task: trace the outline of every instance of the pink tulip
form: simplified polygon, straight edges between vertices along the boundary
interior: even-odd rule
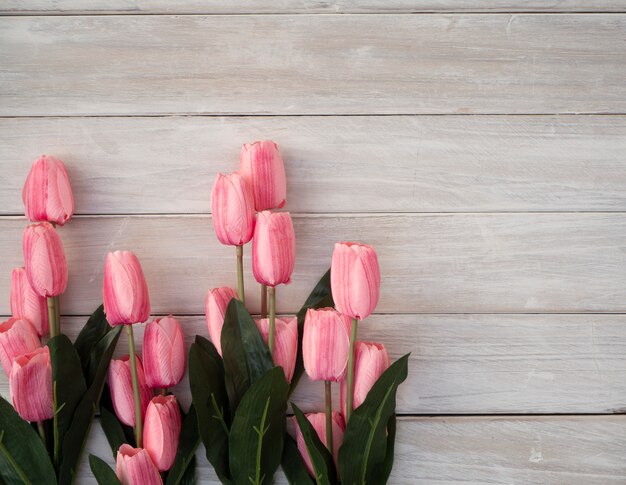
[[[298,348],[298,328],[297,317],[289,317],[285,318],[275,318],[275,337],[273,357],[274,365],[282,367],[287,381],[290,383],[294,373]],[[269,335],[269,319],[265,318],[256,320],[257,326],[265,343],[267,344]]]
[[[207,326],[210,338],[220,356],[222,355],[221,344],[221,333],[224,322],[224,318],[227,307],[232,298],[236,298],[236,293],[231,287],[221,287],[208,290],[205,305]]]
[[[43,297],[51,297],[61,295],[66,289],[68,277],[66,260],[62,243],[58,234],[52,225],[47,222],[28,225],[24,230],[22,243],[27,276],[31,287],[38,294]]]
[[[353,318],[361,320],[370,315],[378,304],[380,285],[380,271],[376,252],[373,247],[356,243],[346,242],[335,244],[332,257],[331,272],[331,288],[336,307],[338,311]]]
[[[55,223],[62,226],[72,217],[74,210],[74,201],[68,175],[62,162],[54,157],[43,155],[34,162],[27,177],[22,193],[22,199],[25,206],[26,217],[33,222],[46,221]]]
[[[229,245],[243,245],[250,241],[253,235],[255,220],[254,202],[252,192],[244,178],[239,173],[235,172],[225,175],[218,173],[212,192],[212,215],[214,227],[217,237],[222,244]]]
[[[355,348],[354,394],[353,395],[353,409],[357,408],[364,402],[367,395],[375,383],[382,374],[390,365],[390,358],[383,344],[357,341]],[[346,411],[346,401],[347,387],[346,380],[341,380],[341,396],[340,398],[344,415]]]
[[[11,398],[14,408],[24,420],[33,422],[43,421],[53,417],[52,369],[48,347],[42,347],[14,358],[10,380],[10,390]]]
[[[148,406],[146,413],[143,434],[143,443],[153,462],[159,471],[164,471],[168,470],[172,467],[176,455],[179,442],[179,437],[181,429],[181,418],[180,411],[175,395],[160,396],[153,397]]]
[[[311,380],[339,381],[344,375],[347,368],[349,349],[350,318],[341,314],[332,308],[324,308],[322,309],[309,309],[306,314],[303,334],[302,351],[304,366],[307,374]]]
[[[252,256],[252,265],[254,276],[258,282],[270,287],[274,287],[280,284],[289,284],[295,262],[295,234],[290,214],[286,212],[277,212],[263,211],[258,214],[256,227],[254,233]]]
[[[135,403],[133,391],[130,362],[128,354],[120,359],[111,360],[108,377],[111,397],[116,414],[121,422],[131,427],[135,427]],[[142,420],[145,415],[146,409],[151,398],[151,392],[146,383],[141,359],[137,356],[136,361],[142,413]]]
[[[103,299],[106,318],[111,325],[131,324],[144,322],[149,318],[150,310],[150,302],[147,284],[139,261],[135,254],[129,251],[115,251],[107,254],[104,271]]]
[[[143,346],[143,366],[147,385],[151,388],[166,388],[174,386],[182,380],[184,374],[186,358],[183,333],[180,324],[172,315],[155,320],[147,325],[144,335]]]
[[[252,144],[243,144],[240,156],[240,172],[253,190],[255,208],[258,212],[271,209],[282,208],[286,202],[286,181],[285,168],[277,146],[273,141],[259,141]]]
[[[19,356],[30,352],[41,347],[41,343],[36,332],[27,319],[18,317],[14,317],[4,322],[0,323],[0,361],[7,376],[10,377],[14,359]]]
[[[339,449],[342,443],[345,429],[344,419],[339,413],[334,411],[332,414],[332,429],[333,457],[336,465],[338,462],[338,457]],[[322,443],[327,447],[326,436],[326,414],[321,412],[306,414],[307,418],[312,425]],[[298,448],[310,475],[315,476],[313,468],[302,433],[294,417],[293,417],[295,424],[296,440]]]
[[[149,456],[147,450],[140,448],[134,448],[128,444],[122,444],[117,452],[116,469],[116,474],[122,485],[158,485],[163,483],[159,472]]]
[[[12,282],[10,296],[10,305],[13,316],[26,318],[33,326],[40,337],[49,334],[49,325],[46,299],[35,292],[30,285],[25,268],[22,267],[13,269],[12,274]]]

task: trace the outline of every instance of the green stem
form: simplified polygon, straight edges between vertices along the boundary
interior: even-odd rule
[[[136,356],[133,331],[132,324],[125,325],[128,336],[129,353],[133,391],[135,406],[135,427],[134,427],[136,443],[136,447],[142,448],[142,435],[141,402],[140,394],[136,361]]]
[[[267,316],[267,286],[263,284],[261,284],[261,318],[266,318]]]
[[[0,450],[4,455],[7,461],[14,470],[19,476],[22,481],[22,483],[30,485],[32,483],[21,468],[14,459],[2,441],[2,436],[3,438],[4,430],[0,434]]]
[[[265,423],[267,415],[270,402],[270,397],[266,401],[266,402],[259,429],[255,427],[254,428],[258,435],[257,451],[256,458],[256,472],[254,481],[251,480],[254,485],[260,485],[263,481],[265,477],[260,475],[261,471],[261,462],[263,446],[263,439],[266,432]]]
[[[269,350],[271,355],[273,355],[274,348],[275,334],[275,318],[276,314],[275,301],[275,288],[273,287],[268,288],[269,296],[269,327],[268,344]]]
[[[333,444],[332,421],[332,398],[331,381],[325,381],[325,402],[326,424],[326,444],[329,451],[332,456],[333,454]]]
[[[44,444],[44,447],[48,448],[47,447],[46,435],[44,423],[43,421],[38,421],[37,424],[39,434]]]
[[[346,424],[347,424],[351,415],[353,408],[354,382],[355,351],[355,346],[357,335],[358,320],[352,317],[349,351],[347,378],[346,414]]]
[[[61,334],[60,312],[59,296],[55,296],[54,299],[55,310],[56,316],[56,327],[57,325],[56,331],[57,335]]]
[[[56,297],[47,297],[48,316],[49,322],[49,329],[51,339],[57,335],[57,323],[56,325],[57,315],[56,305],[55,303]]]
[[[243,246],[241,245],[236,246],[237,264],[237,269],[238,291],[238,297],[241,302],[245,304],[244,280],[243,271]]]
[[[54,463],[56,467],[58,465],[59,449],[59,444],[58,421],[58,408],[56,380],[53,383],[53,451]]]

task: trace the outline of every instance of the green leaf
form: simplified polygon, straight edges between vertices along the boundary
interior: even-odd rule
[[[317,485],[332,485],[336,483],[337,474],[333,458],[329,451],[319,438],[315,429],[299,408],[292,402],[292,408],[305,443],[305,445],[315,474]]]
[[[289,385],[285,378],[282,368],[274,367],[253,383],[242,399],[234,417],[230,432],[229,445],[230,469],[233,482],[238,485],[256,485],[273,483],[273,476],[280,463],[285,433],[285,414],[287,406],[287,397]]]
[[[90,386],[96,369],[92,369],[90,364],[91,360],[92,350],[97,344],[111,329],[111,327],[106,319],[104,312],[103,305],[100,305],[92,314],[81,330],[74,344],[74,346],[79,355],[82,368],[86,377],[87,386]]]
[[[106,406],[100,406],[100,416],[101,426],[109,444],[114,458],[117,456],[117,451],[122,444],[127,443],[127,439],[123,427],[113,412],[111,412]]]
[[[191,483],[195,483],[195,453],[200,442],[200,438],[198,432],[198,420],[196,411],[192,403],[188,414],[184,418],[182,424],[178,448],[174,463],[167,476],[166,485],[175,485]]]
[[[281,462],[281,466],[289,483],[292,485],[315,485],[315,481],[310,476],[298,448],[295,440],[286,433]]]
[[[390,418],[387,424],[387,447],[385,459],[383,466],[380,469],[379,479],[381,483],[386,483],[392,470],[394,459],[394,454],[396,430],[396,416],[395,412]]]
[[[30,484],[36,485],[43,484],[56,485],[56,476],[48,454],[38,434],[29,423],[23,420],[6,400],[0,397],[0,476],[7,485]]]
[[[99,485],[121,485],[121,481],[117,478],[116,474],[103,460],[92,454],[89,454],[89,461],[91,470]]]
[[[248,388],[268,370],[274,367],[272,359],[267,346],[263,340],[253,319],[240,301],[232,298],[227,308],[221,335],[221,344],[227,391],[232,415],[235,411],[240,401]]]
[[[387,442],[395,439],[395,432],[387,435],[387,426],[395,411],[397,387],[406,379],[408,372],[408,363],[409,353],[399,359],[384,372],[371,389],[362,405],[353,412],[347,426],[343,443],[339,451],[339,466],[342,484],[346,485],[385,484],[392,464],[387,457],[389,450],[393,453],[393,446]]]

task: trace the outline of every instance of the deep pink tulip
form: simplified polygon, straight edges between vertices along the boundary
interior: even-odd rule
[[[339,449],[343,441],[345,426],[343,417],[335,410],[332,414],[332,426],[333,458],[337,466]],[[321,412],[319,413],[310,413],[305,415],[315,430],[321,442],[326,446],[326,414]],[[298,448],[310,475],[315,476],[313,468],[306,446],[303,436],[294,416],[293,419],[295,423],[296,440]]]
[[[128,444],[122,444],[117,452],[116,469],[116,474],[122,485],[158,485],[163,483],[159,472],[149,456],[147,450],[140,448],[134,448]]]
[[[147,385],[151,388],[166,388],[174,386],[180,382],[184,375],[186,359],[183,331],[177,319],[170,315],[170,316],[154,320],[146,326],[143,342],[143,366]]]
[[[29,283],[33,290],[42,297],[51,297],[60,295],[65,291],[68,278],[67,265],[62,241],[53,226],[47,222],[28,225],[24,230],[22,244],[26,271]]]
[[[135,408],[130,363],[130,357],[127,355],[119,359],[113,359],[110,364],[108,378],[112,402],[117,416],[121,422],[131,427],[135,427]],[[141,359],[137,356],[136,361],[141,404],[142,418],[144,418],[146,409],[152,396],[151,392],[146,383]]]
[[[0,323],[0,361],[7,376],[10,377],[14,359],[19,356],[30,352],[41,347],[41,343],[37,334],[33,327],[28,320],[20,317],[13,317],[4,322]]]
[[[11,312],[14,317],[22,317],[27,319],[33,326],[40,337],[49,334],[49,323],[46,299],[35,292],[30,285],[25,268],[21,267],[13,269],[12,274],[12,282],[10,294],[10,300]]]
[[[107,320],[111,325],[131,324],[144,322],[149,318],[150,310],[150,302],[148,289],[141,265],[135,254],[129,251],[115,251],[107,254],[104,271],[103,299],[105,312]]]
[[[331,286],[333,298],[338,311],[353,318],[361,320],[370,315],[378,304],[380,285],[380,271],[376,252],[373,247],[367,245],[349,242],[335,243],[332,257],[331,272]]]
[[[332,308],[324,308],[322,309],[309,309],[306,314],[303,334],[302,351],[304,366],[307,374],[311,380],[339,381],[344,375],[347,368],[349,349],[350,318],[338,312]]]
[[[41,347],[29,353],[23,354],[15,358],[13,362],[10,380],[10,392],[13,405],[18,414],[25,420],[30,422],[41,421],[52,418],[53,414],[52,370],[49,351],[48,347]]]
[[[170,395],[164,396],[160,395],[153,398],[149,404],[146,413],[143,434],[143,443],[144,447],[148,452],[154,464],[159,471],[165,471],[170,469],[174,462],[178,447],[182,421],[178,404],[175,395]]]
[[[263,211],[258,214],[254,234],[252,256],[252,265],[254,276],[259,283],[272,287],[282,284],[289,284],[295,263],[296,244],[294,230],[290,214],[286,212],[277,212]]]
[[[74,210],[74,201],[68,175],[62,162],[54,157],[43,155],[34,162],[26,179],[22,193],[22,199],[25,206],[26,217],[33,222],[46,221],[55,223],[62,226],[72,217]]]
[[[243,177],[238,172],[225,175],[218,172],[212,193],[212,216],[214,227],[217,237],[222,244],[229,245],[243,245],[250,241],[253,235],[255,223],[255,215],[253,195],[251,189]]]
[[[273,357],[274,364],[283,368],[284,373],[287,381],[290,383],[294,373],[298,348],[298,330],[297,317],[288,317],[286,318],[275,318],[275,339]],[[264,341],[267,345],[269,334],[269,318],[257,319],[256,323]]]
[[[237,297],[235,291],[229,287],[219,287],[208,291],[205,303],[206,319],[209,335],[220,356],[222,355],[221,344],[221,333],[224,322],[224,318],[227,306],[232,299]]]
[[[240,156],[240,171],[253,191],[255,208],[258,212],[271,209],[282,208],[286,202],[286,182],[285,167],[276,143],[269,141],[258,141],[252,144],[243,144]]]
[[[353,397],[353,409],[355,409],[363,403],[368,393],[381,375],[390,365],[390,358],[383,344],[357,341],[355,348],[354,394]],[[340,398],[344,415],[346,411],[346,406],[347,384],[345,379],[341,381],[341,396]]]

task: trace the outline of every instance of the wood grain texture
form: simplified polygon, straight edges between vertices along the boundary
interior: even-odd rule
[[[0,119],[1,214],[22,214],[21,189],[32,160],[44,152],[60,157],[68,165],[78,214],[169,213],[208,213],[210,193],[216,173],[235,170],[238,166],[240,142],[271,138],[278,142],[284,157],[289,180],[288,207],[291,211],[312,213],[361,212],[573,211],[626,211],[626,116],[488,116],[310,117],[217,117],[44,118]]]
[[[183,114],[422,114],[437,113],[626,113],[626,47],[622,39],[626,26],[626,14],[574,15],[467,15],[383,15],[139,16],[0,17],[0,116]]]

